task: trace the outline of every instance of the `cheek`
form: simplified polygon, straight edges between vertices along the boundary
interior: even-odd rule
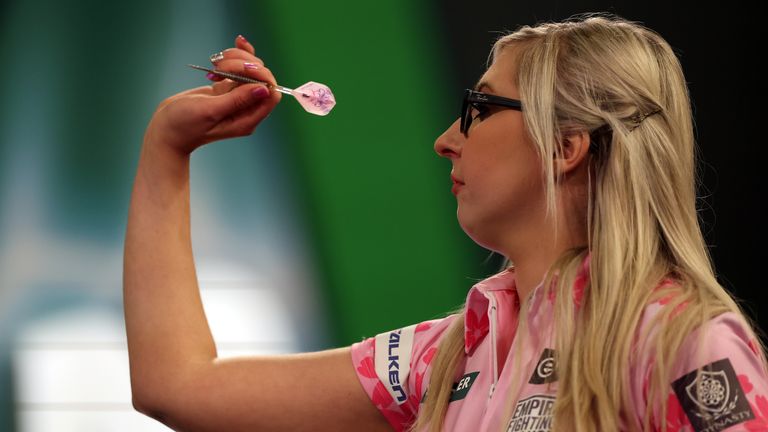
[[[476,152],[467,152],[463,157],[464,179],[466,183],[465,193],[463,202],[467,205],[469,213],[481,212],[492,219],[522,211],[527,212],[538,205],[543,195],[542,171],[541,162],[535,150],[526,144],[506,140],[506,145],[483,149],[475,148]]]
[[[464,168],[465,179],[466,183],[481,183],[485,186],[497,188],[509,183],[519,183],[523,180],[529,180],[532,176],[540,171],[540,162],[534,151],[523,144],[506,137],[499,137],[493,145],[475,148],[462,154],[462,164]]]

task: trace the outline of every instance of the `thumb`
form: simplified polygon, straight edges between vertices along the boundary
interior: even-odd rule
[[[249,84],[239,86],[224,94],[212,97],[209,103],[210,108],[214,116],[217,121],[234,116],[238,113],[251,108],[268,98],[270,91],[263,85],[253,85]]]

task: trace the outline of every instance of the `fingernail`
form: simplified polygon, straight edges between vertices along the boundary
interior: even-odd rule
[[[222,81],[224,78],[217,74],[213,73],[209,73],[205,76],[210,80],[216,82]]]
[[[261,99],[265,97],[269,94],[269,90],[265,87],[260,86],[252,91],[253,96],[259,99]]]
[[[259,66],[255,64],[246,62],[245,64],[244,62],[244,67],[247,69],[252,69],[254,70],[259,68]]]
[[[215,63],[214,64],[220,61],[224,58],[223,52],[219,52],[210,56],[210,59],[211,63]]]
[[[248,43],[248,40],[242,35],[238,35],[237,38],[242,40],[244,42]]]

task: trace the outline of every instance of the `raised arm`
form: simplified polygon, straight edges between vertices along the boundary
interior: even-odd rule
[[[280,100],[280,93],[259,94],[260,85],[238,85],[226,80],[178,94],[161,103],[145,134],[131,198],[124,252],[124,302],[133,402],[136,409],[178,430],[189,431],[328,430],[391,430],[366,395],[355,375],[348,348],[296,355],[218,359],[216,349],[203,309],[197,282],[191,244],[189,163],[191,151],[212,141],[251,134],[258,123],[266,117]],[[274,83],[273,75],[253,53],[253,47],[241,38],[216,67]],[[259,67],[245,66],[245,61]]]

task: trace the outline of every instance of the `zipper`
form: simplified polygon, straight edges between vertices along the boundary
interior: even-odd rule
[[[490,388],[488,397],[489,401],[495,389],[498,381],[498,366],[497,343],[496,333],[497,315],[497,306],[495,297],[493,294],[489,293],[488,297],[491,305],[490,309],[491,315],[490,319],[491,347],[493,381]]]

